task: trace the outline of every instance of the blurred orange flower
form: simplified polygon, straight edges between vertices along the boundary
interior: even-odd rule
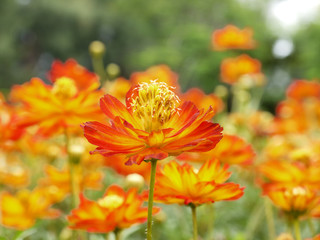
[[[254,77],[262,74],[261,71],[261,64],[258,60],[254,59],[247,55],[243,54],[235,58],[228,58],[223,60],[221,64],[221,74],[222,82],[229,83],[227,84],[232,84],[237,83],[240,79],[241,77],[246,76],[250,76]]]
[[[29,172],[27,169],[22,163],[18,157],[17,154],[9,153],[2,153],[0,150],[0,184],[16,188],[26,186],[29,182]]]
[[[199,162],[205,162],[209,159],[213,157],[217,158],[221,163],[225,163],[230,165],[235,164],[247,165],[252,164],[255,157],[255,153],[251,145],[241,138],[233,135],[229,135],[225,134],[218,144],[217,144],[215,148],[207,152],[195,153],[184,153],[177,157],[180,160]]]
[[[272,201],[276,206],[283,210],[286,215],[296,219],[302,217],[306,217],[312,215],[312,210],[316,208],[320,201],[320,197],[316,195],[316,193],[306,186],[296,186],[292,187],[288,187],[280,189],[267,191],[266,194]]]
[[[38,78],[34,78],[30,81],[20,86],[14,86],[11,93],[11,99],[15,102],[22,102],[24,111],[19,114],[19,125],[24,126],[39,125],[39,133],[46,135],[50,135],[61,132],[66,128],[73,131],[77,131],[81,123],[88,120],[102,119],[101,112],[98,105],[98,99],[103,93],[97,89],[99,86],[99,82],[95,75],[90,73],[79,65],[75,66],[75,62],[71,60],[72,68],[70,68],[70,60],[64,65],[59,62],[55,62],[50,73],[53,85],[48,85]]]
[[[197,88],[191,88],[191,89],[187,91],[187,92],[180,95],[180,99],[183,101],[190,101],[194,103],[199,109],[207,109],[211,106],[215,112],[221,112],[224,108],[224,104],[221,98],[213,94],[206,95],[203,91]]]
[[[312,238],[304,239],[307,240],[320,240],[320,234]]]
[[[66,195],[66,194],[71,193],[70,178],[70,172],[66,167],[60,170],[51,165],[47,165],[45,168],[46,178],[41,180],[41,187],[55,187],[59,192],[61,199],[56,200],[58,201],[62,200]],[[77,188],[81,191],[88,188],[97,190],[101,189],[102,185],[101,181],[102,181],[103,177],[102,173],[97,171],[85,171],[80,164],[74,167],[75,177],[75,184]]]
[[[255,48],[256,44],[252,37],[253,37],[253,32],[251,28],[245,28],[242,30],[235,26],[231,25],[227,25],[225,28],[214,31],[212,35],[212,45],[214,50],[218,50],[218,51],[230,49],[251,49]]]
[[[180,86],[178,82],[178,75],[174,72],[166,65],[157,65],[149,68],[146,71],[142,72],[134,72],[130,77],[130,81],[133,87],[134,86],[144,82],[148,83],[152,80],[156,80],[159,82],[164,82],[169,86],[171,86],[175,88],[175,92],[179,94],[180,88]]]
[[[319,82],[303,80],[295,80],[287,89],[287,90],[286,94],[288,98],[291,98],[297,100],[304,100],[308,98],[316,98],[320,99],[320,84]]]
[[[111,124],[107,125],[97,122],[88,122],[84,124],[84,134],[90,143],[98,146],[94,152],[99,153],[107,157],[118,154],[126,155],[129,159],[128,164],[136,163],[139,164],[144,160],[157,159],[163,159],[171,155],[178,155],[183,152],[188,152],[207,151],[215,147],[222,137],[220,125],[206,121],[213,117],[214,113],[212,108],[205,112],[204,110],[198,110],[194,104],[190,102],[185,102],[181,105],[179,99],[173,91],[163,82],[152,81],[149,83],[143,83],[131,88],[127,95],[126,106],[111,95],[106,95],[100,99],[100,105],[101,109],[111,120]]]
[[[307,185],[311,188],[320,190],[320,163],[314,163],[310,165],[306,165],[300,162],[291,162],[276,160],[270,160],[266,162],[261,164],[258,168],[259,171],[266,180],[262,180],[262,187],[265,192],[270,191],[270,189],[276,189],[286,187],[292,187],[300,185]]]
[[[78,208],[73,210],[68,218],[71,228],[76,229],[83,229],[89,232],[97,232],[104,233],[113,231],[116,229],[121,229],[128,228],[134,224],[146,222],[147,218],[147,208],[142,207],[143,201],[142,197],[137,194],[137,190],[133,188],[126,193],[121,187],[114,185],[107,189],[103,197],[95,202],[87,199],[82,195],[80,195],[80,204]],[[158,212],[160,208],[153,208],[153,214]]]
[[[99,79],[97,75],[96,74],[89,71],[85,68],[77,63],[77,61],[73,59],[69,59],[64,63],[62,62],[57,60],[53,62],[51,69],[48,74],[48,77],[52,83],[55,83],[58,79],[63,78],[68,78],[73,80],[76,87],[78,91],[89,91],[96,90],[100,85]],[[74,86],[69,86],[72,87]]]
[[[0,149],[7,151],[12,150],[16,147],[14,143],[17,140],[23,135],[24,130],[21,128],[17,126],[17,117],[18,111],[8,104],[5,99],[1,92],[0,93]]]
[[[222,168],[220,168],[220,163],[216,158],[205,162],[198,171],[192,166],[188,164],[179,165],[176,161],[172,161],[166,164],[162,168],[158,168],[156,177],[155,188],[154,201],[169,204],[175,203],[188,205],[189,204],[198,205],[206,203],[211,203],[224,200],[235,200],[239,198],[244,194],[243,189],[238,184],[232,183],[225,183],[232,173],[227,171],[228,166],[226,165]]]
[[[296,133],[304,133],[307,131],[315,132],[314,131],[320,128],[320,83],[311,81],[297,80],[290,85],[287,90],[287,99],[279,103],[276,110],[276,117],[272,126],[270,127],[273,129],[273,133],[277,134]]]
[[[124,103],[125,101],[127,91],[128,92],[132,85],[130,81],[129,81],[124,78],[120,77],[112,81],[106,81],[106,82],[103,88],[105,93],[109,94],[115,97]]]
[[[59,216],[60,214],[58,210],[52,209],[50,207],[54,202],[51,197],[48,189],[42,188],[36,188],[31,192],[27,190],[22,190],[18,192],[15,196],[7,192],[3,192],[1,195],[1,221],[4,226],[9,227],[20,230],[24,230],[32,227],[35,223],[38,218],[54,218]]]
[[[308,122],[308,114],[307,110],[302,103],[291,99],[289,99],[279,103],[276,109],[276,116],[273,123],[272,127],[272,133],[276,134],[297,133],[302,133],[308,130],[309,126],[313,121]],[[312,115],[313,115],[317,112],[313,112]]]

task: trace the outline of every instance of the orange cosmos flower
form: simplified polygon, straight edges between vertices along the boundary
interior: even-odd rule
[[[52,83],[55,83],[58,79],[62,78],[66,78],[73,79],[75,85],[76,85],[77,89],[81,91],[84,90],[93,90],[98,89],[100,85],[98,77],[96,74],[89,71],[85,68],[77,63],[77,61],[73,59],[69,59],[64,63],[58,60],[53,62],[51,69],[48,74],[48,76]]]
[[[141,196],[137,194],[137,190],[133,188],[126,193],[121,187],[114,185],[107,189],[103,197],[96,202],[88,200],[82,195],[80,195],[80,204],[78,208],[72,211],[72,212],[68,219],[73,229],[83,229],[89,232],[97,232],[104,233],[113,231],[116,229],[121,229],[128,228],[134,224],[146,222],[147,218],[147,208],[141,207],[143,203],[143,200]],[[153,208],[153,214],[158,212],[160,208]]]
[[[184,153],[179,156],[178,155],[178,159],[182,160],[198,162],[205,162],[209,159],[213,157],[217,158],[222,163],[226,163],[230,165],[236,164],[247,165],[252,164],[255,156],[255,153],[251,145],[241,138],[236,136],[230,135],[224,135],[220,142],[216,146],[215,148],[207,152],[195,153]]]
[[[224,60],[223,61],[221,65],[221,74],[222,82],[229,83],[227,84],[232,84],[237,83],[240,79],[241,77],[246,76],[253,76],[261,75],[261,64],[258,60],[254,59],[247,55],[243,54],[235,58],[228,58]]]
[[[293,187],[299,185],[308,185],[310,188],[319,190],[320,182],[320,163],[314,163],[310,165],[305,165],[299,162],[291,162],[275,160],[271,160],[264,163],[260,165],[258,169],[261,174],[266,178],[266,182],[262,182],[262,186],[265,192],[271,189],[275,189],[286,187]]]
[[[98,146],[94,152],[99,153],[107,157],[118,154],[126,155],[129,159],[128,164],[136,163],[139,164],[144,160],[157,159],[163,159],[171,155],[178,155],[183,152],[188,152],[207,151],[213,148],[222,137],[220,125],[206,121],[213,117],[214,113],[212,108],[205,112],[197,109],[193,103],[189,102],[180,103],[179,99],[175,94],[165,83],[153,81],[152,82],[139,84],[127,93],[126,107],[118,100],[110,95],[106,95],[100,99],[100,105],[101,109],[111,120],[111,124],[108,125],[97,122],[88,122],[84,124],[84,134],[90,143]]]
[[[220,168],[220,162],[216,159],[212,159],[205,162],[198,172],[193,166],[186,164],[180,165],[176,162],[172,161],[157,170],[154,195],[154,200],[168,204],[174,203],[187,205],[189,204],[198,205],[206,203],[211,203],[224,200],[235,200],[239,198],[244,194],[243,189],[238,184],[232,183],[225,183],[232,173],[227,171],[228,166],[226,165],[222,168]]]
[[[15,196],[7,192],[3,192],[1,195],[1,222],[4,226],[9,227],[20,230],[24,230],[32,227],[35,223],[36,219],[41,218],[54,218],[60,215],[58,210],[52,209],[49,207],[54,203],[47,189],[43,188],[36,188],[31,192],[27,190],[22,190],[18,192]]]
[[[98,99],[103,93],[97,89],[99,85],[98,79],[93,73],[91,74],[80,65],[74,66],[74,61],[71,61],[73,67],[69,70],[70,61],[67,61],[66,66],[59,62],[55,62],[50,73],[53,85],[48,85],[37,78],[30,79],[31,81],[20,86],[14,86],[11,95],[12,100],[23,104],[24,112],[20,114],[20,126],[28,126],[37,124],[39,127],[39,133],[46,135],[51,135],[62,131],[67,128],[73,131],[77,131],[80,124],[86,120],[101,119],[101,113],[98,106]]]
[[[211,106],[215,112],[221,112],[224,108],[224,104],[221,98],[213,94],[206,95],[204,92],[197,88],[192,88],[185,93],[180,95],[180,97],[182,101],[188,101],[188,100],[192,102],[200,109],[205,108],[203,109],[207,109]]]
[[[303,80],[296,80],[289,86],[286,93],[288,98],[290,98],[298,100],[304,100],[308,98],[316,98],[320,99],[320,83],[318,82]]]
[[[178,83],[178,75],[174,72],[166,65],[158,65],[148,68],[146,71],[142,72],[137,72],[133,73],[130,77],[130,81],[133,86],[138,84],[141,83],[145,82],[149,83],[152,80],[156,80],[159,82],[163,82],[170,86],[172,86],[176,89],[176,93],[180,91],[180,86]]]
[[[252,37],[253,37],[253,32],[251,28],[245,28],[242,30],[235,26],[231,25],[227,25],[225,28],[214,31],[212,35],[212,45],[214,50],[218,50],[218,51],[230,49],[251,49],[255,48],[256,44]]]
[[[303,133],[307,131],[311,131],[312,132],[320,127],[320,84],[316,82],[307,81],[299,80],[294,82],[288,87],[287,92],[287,99],[282,102],[277,106],[276,113],[276,117],[273,126],[272,125],[274,134],[297,133]]]
[[[306,186],[293,186],[295,187],[290,187],[274,190],[267,191],[266,194],[272,201],[275,205],[281,209],[286,215],[292,217],[296,219],[302,217],[306,217],[311,215],[312,210],[316,208],[319,203],[320,197],[316,195],[316,193]]]

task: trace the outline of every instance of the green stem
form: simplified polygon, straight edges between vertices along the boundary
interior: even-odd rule
[[[120,240],[121,238],[120,234],[121,236],[121,231],[118,229],[117,228],[114,232],[115,236],[115,240]]]
[[[71,204],[71,208],[74,209],[77,205],[77,195],[76,178],[75,173],[74,164],[71,157],[69,150],[70,146],[70,139],[66,129],[65,131],[66,147],[66,148],[68,160],[68,164],[70,177],[70,181],[71,197],[72,199]]]
[[[212,240],[213,238],[214,229],[215,215],[215,211],[214,204],[207,204],[206,206],[208,209],[209,216],[210,216],[208,220],[208,229],[207,240]]]
[[[311,218],[308,219],[308,224],[310,231],[312,235],[313,238],[316,234],[315,228]]]
[[[299,220],[297,219],[295,219],[293,224],[294,226],[294,231],[296,239],[296,240],[300,240],[302,239],[301,236],[300,228],[299,224]]]
[[[275,227],[273,213],[271,202],[270,203],[269,199],[265,198],[264,201],[265,212],[267,223],[268,231],[270,240],[274,240],[276,238],[275,235]]]
[[[148,207],[148,211],[147,230],[147,240],[152,240],[152,217],[153,203],[154,187],[155,183],[156,167],[157,163],[157,159],[152,159],[151,162],[151,169],[150,184],[149,188]]]
[[[193,227],[193,240],[198,240],[198,236],[197,223],[196,210],[196,206],[192,204],[190,206],[192,211],[192,215]]]
[[[93,56],[92,58],[92,62],[93,68],[95,73],[99,75],[101,83],[102,84],[104,84],[106,80],[107,82],[108,80],[107,75],[104,67],[103,58],[102,56]]]
[[[247,226],[245,231],[246,235],[245,239],[248,240],[254,239],[253,238],[254,234],[257,229],[259,225],[262,221],[264,206],[262,202],[264,199],[260,199],[256,204],[250,215]]]
[[[70,178],[71,199],[71,209],[72,209],[76,208],[77,204],[77,199],[78,193],[77,195],[75,176],[74,165],[69,151],[70,145],[70,139],[66,128],[65,131],[65,139],[67,155],[68,159],[68,163]],[[78,236],[77,231],[73,230],[71,239],[73,240],[77,239]]]

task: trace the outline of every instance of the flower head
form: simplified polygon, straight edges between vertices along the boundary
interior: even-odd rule
[[[118,100],[110,95],[106,95],[100,99],[100,104],[101,110],[111,119],[111,123],[107,125],[97,122],[88,122],[84,124],[84,134],[90,143],[98,146],[94,152],[99,153],[107,157],[118,154],[126,155],[129,159],[128,164],[135,163],[140,164],[143,160],[158,159],[163,159],[171,155],[178,155],[183,152],[200,151],[207,151],[215,147],[216,143],[222,138],[222,128],[217,124],[212,123],[206,120],[211,119],[214,114],[211,106],[207,112],[203,110],[198,110],[194,104],[190,102],[185,102],[181,104],[179,98],[166,83],[154,81],[148,83],[142,83],[130,89],[127,94],[126,107]]]
[[[14,86],[11,93],[11,99],[15,102],[22,103],[23,107],[22,112],[18,121],[20,126],[28,126],[35,125],[39,126],[39,133],[46,136],[58,133],[63,131],[66,127],[71,131],[77,131],[82,122],[88,120],[101,119],[101,113],[98,104],[98,99],[103,93],[97,89],[100,85],[97,77],[78,64],[73,60],[68,60],[65,65],[60,62],[54,62],[52,69],[49,75],[53,85],[48,85],[38,78],[34,78],[30,81],[20,86]]]
[[[304,100],[310,98],[316,98],[320,99],[320,86],[319,82],[303,80],[295,80],[288,88],[286,94],[288,98],[290,98],[298,100]]]
[[[128,228],[134,224],[146,222],[147,218],[147,208],[142,207],[143,201],[142,197],[137,194],[137,190],[134,188],[130,189],[127,193],[115,184],[107,189],[103,197],[95,202],[87,199],[82,195],[80,195],[80,204],[78,208],[73,210],[71,214],[68,218],[72,228],[77,229],[83,229],[92,232],[97,232],[104,233],[113,231],[116,229],[121,229]],[[153,215],[159,211],[158,207],[153,209]]]
[[[270,160],[259,165],[259,170],[262,175],[265,179],[262,183],[262,187],[265,193],[271,189],[276,189],[286,187],[292,187],[300,185],[306,185],[310,188],[319,190],[320,182],[320,163],[315,163],[308,165],[306,165],[303,163],[295,161],[295,162],[282,161],[278,160]]]
[[[213,49],[216,50],[239,49],[252,49],[256,46],[256,42],[252,39],[253,32],[251,28],[245,28],[242,30],[232,25],[227,25],[225,28],[214,31],[212,35],[212,41]]]
[[[311,215],[313,210],[317,207],[320,201],[320,197],[316,193],[306,186],[301,186],[297,185],[297,186],[278,189],[277,190],[273,189],[267,192],[266,195],[271,199],[274,204],[278,207],[288,216],[294,218],[298,218]]]
[[[158,169],[156,177],[154,200],[168,204],[174,203],[187,205],[189,204],[198,205],[206,203],[211,203],[224,200],[235,200],[239,198],[244,194],[243,189],[238,184],[232,183],[225,183],[228,178],[230,177],[231,173],[227,171],[228,166],[226,165],[220,169],[220,162],[216,159],[211,159],[204,163],[202,167],[197,171],[192,165],[187,164],[180,165],[174,161],[171,162]]]
[[[59,216],[59,211],[54,209],[49,208],[54,202],[52,197],[47,188],[37,188],[32,191],[24,190],[19,191],[15,196],[7,192],[1,193],[1,223],[5,226],[20,230],[24,230],[32,227],[35,223],[36,219],[41,218],[54,218]]]
[[[237,83],[240,79],[241,77],[250,76],[251,78],[255,78],[259,79],[261,75],[261,64],[258,60],[254,59],[247,55],[243,54],[235,58],[228,58],[224,60],[221,64],[221,75],[222,81],[226,83],[231,84]]]
[[[50,79],[52,83],[54,83],[60,79],[63,78],[63,79],[67,79],[67,78],[74,81],[75,86],[73,86],[77,89],[82,90],[93,90],[97,89],[100,85],[98,77],[96,74],[89,71],[85,68],[77,63],[78,62],[73,59],[69,59],[64,63],[60,61],[54,61],[52,65],[52,67],[48,74],[48,78]]]

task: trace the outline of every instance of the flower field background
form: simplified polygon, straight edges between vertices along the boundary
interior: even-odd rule
[[[140,0],[128,1],[71,1],[67,4],[62,1],[18,0],[0,2],[0,89],[0,240],[32,240],[50,239],[73,240],[140,240],[320,240],[320,87],[318,61],[320,26],[316,16],[313,22],[303,22],[297,29],[288,31],[270,23],[267,11],[270,1],[174,1],[148,2]]]

